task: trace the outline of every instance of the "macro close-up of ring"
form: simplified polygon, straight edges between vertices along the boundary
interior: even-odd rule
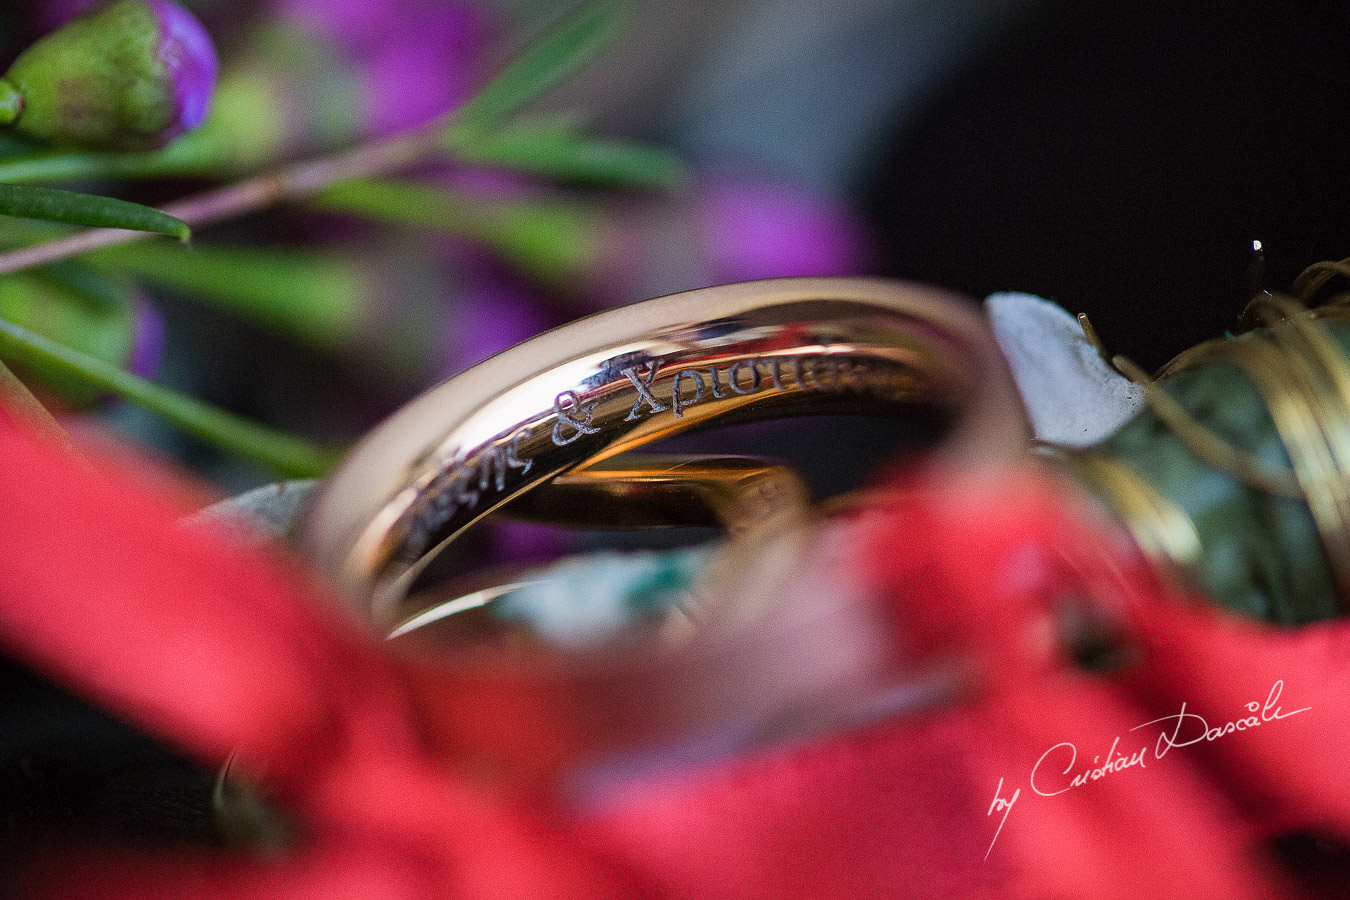
[[[925,408],[949,421],[947,449],[970,462],[1010,457],[1025,448],[1027,429],[1010,377],[983,318],[969,301],[937,290],[875,279],[776,279],[688,291],[596,315],[524,342],[437,386],[404,407],[360,442],[317,490],[298,525],[298,546],[378,623],[388,625],[416,611],[404,600],[433,557],[477,521],[565,473],[573,473],[572,489],[598,481],[585,473],[634,449],[703,425],[819,414],[857,414],[903,417]],[[578,502],[572,515],[585,520],[587,503]]]
[[[1350,895],[1350,232],[1341,156],[1350,4],[735,0],[678,4],[651,0],[25,0],[0,4],[0,598],[0,900],[829,900],[1306,899]]]

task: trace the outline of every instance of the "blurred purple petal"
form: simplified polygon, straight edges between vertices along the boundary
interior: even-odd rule
[[[394,42],[369,50],[362,61],[364,79],[362,104],[368,131],[373,134],[383,134],[423,124],[462,103],[474,87],[474,80],[464,59],[456,55],[433,37],[429,40],[420,34],[404,36]]]
[[[622,201],[611,208],[600,252],[587,271],[576,277],[577,300],[593,308],[633,302],[637,300],[710,285],[772,277],[860,275],[871,270],[873,253],[870,236],[860,217],[840,201],[755,176],[720,176],[702,179],[675,203],[666,198]]]
[[[153,378],[157,371],[163,355],[166,337],[164,318],[153,305],[142,297],[138,296],[134,304],[135,328],[131,349],[125,367],[133,373],[144,378]]]
[[[166,137],[171,137],[199,126],[205,120],[215,88],[218,65],[214,46],[209,35],[199,21],[180,6],[167,0],[146,0],[159,23],[160,37],[157,54],[172,85],[175,101],[174,123]]]
[[[504,277],[489,273],[483,273],[470,279],[455,298],[447,314],[447,328],[442,375],[447,377],[493,354],[544,331],[554,324],[543,310],[539,295]]]
[[[283,0],[278,9],[282,17],[314,38],[327,42],[347,58],[363,85],[361,107],[366,133],[381,134],[419,125],[459,105],[479,82],[478,59],[492,31],[493,18],[481,7],[466,3],[419,0],[376,0],[370,3],[325,3],[318,0]]]
[[[349,48],[360,48],[379,43],[387,36],[393,26],[404,24],[403,14],[408,4],[407,0],[277,0],[272,5],[281,18],[301,27],[312,34]]]
[[[866,231],[857,216],[839,202],[765,180],[721,177],[702,184],[697,190],[695,204],[709,274],[716,283],[782,276],[826,276],[862,274],[868,268],[871,255]]]

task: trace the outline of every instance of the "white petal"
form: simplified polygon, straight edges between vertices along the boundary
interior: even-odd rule
[[[986,299],[985,305],[997,341],[1008,361],[1037,437],[1053,443],[1077,447],[1095,444],[1114,433],[1144,405],[1143,390],[1110,367],[1084,335],[1076,318],[1057,305],[1037,296],[1020,293],[997,293]]]

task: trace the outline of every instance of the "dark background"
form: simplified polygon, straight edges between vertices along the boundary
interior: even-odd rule
[[[1022,14],[978,60],[942,86],[920,113],[899,125],[861,185],[860,198],[879,229],[886,273],[942,284],[980,296],[1006,288],[1035,292],[1089,315],[1108,346],[1154,369],[1178,351],[1230,328],[1247,299],[1246,271],[1253,239],[1263,242],[1267,257],[1266,288],[1285,289],[1303,267],[1318,260],[1350,255],[1350,210],[1346,178],[1350,75],[1340,46],[1350,24],[1350,5],[1337,3],[1273,4],[1238,2],[1129,3],[1071,2],[1054,4]]]

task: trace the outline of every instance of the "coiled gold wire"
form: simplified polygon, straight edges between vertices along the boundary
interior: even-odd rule
[[[1301,499],[1306,504],[1329,562],[1343,608],[1350,606],[1350,361],[1319,320],[1329,318],[1350,321],[1350,295],[1310,311],[1297,299],[1265,293],[1252,300],[1242,318],[1247,325],[1264,329],[1233,338],[1209,341],[1183,352],[1151,378],[1127,359],[1118,356],[1112,361],[1121,372],[1144,387],[1146,403],[1186,449],[1205,464],[1265,493]],[[1089,452],[1073,455],[1076,468],[1106,495],[1143,552],[1188,587],[1196,585],[1201,550],[1197,531],[1189,516],[1120,460],[1106,460]],[[1290,467],[1271,466],[1207,428],[1157,383],[1187,367],[1223,362],[1237,367],[1258,391],[1289,459]],[[1350,277],[1350,260],[1309,267],[1294,285],[1303,298],[1310,298],[1334,276]]]
[[[1113,508],[1125,524],[1139,549],[1157,571],[1163,572],[1186,591],[1203,591],[1199,568],[1203,549],[1194,523],[1182,508],[1158,491],[1153,484],[1125,460],[1078,449],[1056,448],[1059,454],[1085,483],[1096,486],[1106,496],[1111,497]]]

